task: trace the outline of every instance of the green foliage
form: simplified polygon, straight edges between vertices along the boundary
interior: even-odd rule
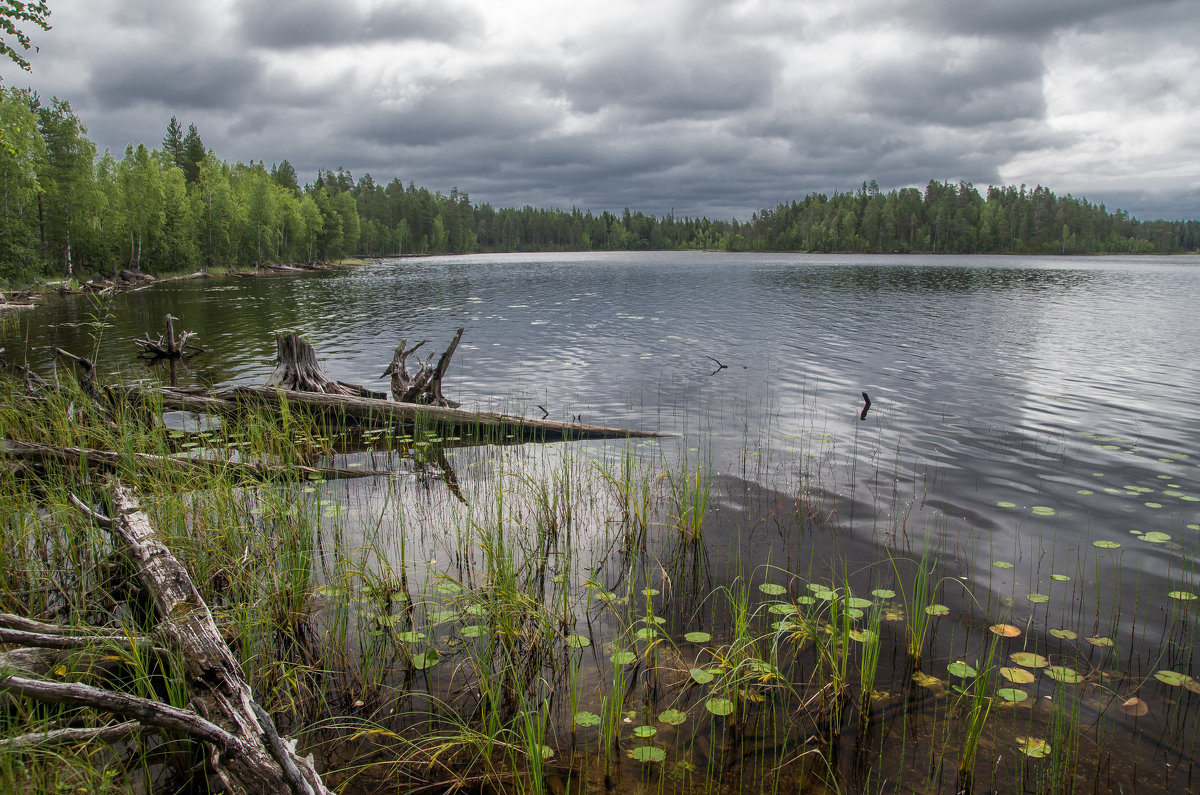
[[[206,149],[195,125],[170,118],[159,150],[129,145],[119,160],[106,151],[100,157],[67,102],[54,98],[46,107],[28,90],[0,88],[0,279],[21,284],[52,275],[112,274],[123,267],[152,274],[206,268],[239,268],[276,262],[333,260],[352,255],[448,254],[492,251],[705,249],[837,252],[1019,253],[1024,254],[1164,253],[1200,250],[1200,221],[1141,221],[1073,196],[1059,197],[1045,187],[990,187],[984,196],[970,183],[931,182],[922,190],[906,188],[883,193],[873,181],[850,193],[818,194],[753,214],[749,222],[653,216],[628,208],[616,213],[475,204],[455,186],[448,195],[394,179],[382,186],[366,173],[356,180],[345,168],[318,172],[315,182],[301,189],[295,168],[285,159],[267,169],[262,162],[228,163]]]
[[[33,45],[28,35],[22,28],[22,23],[28,23],[44,31],[50,30],[48,19],[50,12],[44,0],[0,0],[0,30],[4,35],[14,37],[17,45],[24,51],[28,51]],[[31,71],[30,64],[4,37],[0,37],[0,55],[6,56],[25,71]]]

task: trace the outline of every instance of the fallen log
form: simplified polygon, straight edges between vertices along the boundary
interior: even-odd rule
[[[213,460],[189,457],[173,457],[144,453],[133,453],[133,460],[139,463],[160,468],[200,471],[208,473],[229,473],[240,474],[256,480],[264,480],[288,474],[332,480],[371,477],[391,474],[387,472],[329,467],[318,467],[295,464],[275,466],[223,460]],[[77,466],[83,460],[89,467],[117,472],[124,461],[122,455],[111,451],[44,445],[0,438],[0,453],[11,458],[44,466],[50,462]]]
[[[328,793],[314,767],[312,757],[300,758],[292,746],[277,760],[268,741],[276,731],[255,700],[237,662],[226,645],[209,610],[187,572],[159,538],[130,490],[116,483],[112,490],[113,513],[110,534],[133,561],[135,573],[143,586],[160,622],[156,632],[179,652],[190,693],[190,701],[197,715],[238,741],[226,751],[222,746],[223,736],[210,739],[209,766],[228,792],[303,792]]]
[[[375,427],[423,428],[440,437],[460,437],[463,443],[504,443],[633,438],[661,438],[669,435],[656,432],[537,419],[495,413],[308,392],[301,392],[262,387],[242,386],[210,393],[162,387],[149,394],[138,387],[124,387],[126,397],[135,402],[158,401],[167,409],[213,414],[239,414],[251,409],[277,412],[285,404],[291,411],[301,407],[336,425],[365,425]]]

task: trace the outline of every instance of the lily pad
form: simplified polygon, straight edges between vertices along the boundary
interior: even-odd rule
[[[662,762],[665,758],[665,749],[656,746],[645,745],[634,748],[629,755],[635,760],[644,763],[655,763]]]
[[[872,642],[878,638],[878,634],[868,629],[864,629],[862,630],[852,630],[848,633],[850,638],[855,641],[865,643]]]
[[[977,670],[973,667],[963,661],[957,661],[948,665],[947,669],[950,674],[963,678],[973,678],[977,676]]]
[[[733,703],[730,699],[724,698],[712,698],[704,703],[709,712],[719,716],[727,716],[733,712]]]
[[[1083,680],[1083,677],[1072,668],[1065,666],[1051,666],[1045,669],[1045,673],[1053,679],[1060,682],[1071,684],[1077,683]]]
[[[777,596],[786,593],[786,588],[781,585],[773,583],[763,583],[758,586],[761,592],[768,595]]]
[[[871,592],[872,596],[881,599],[890,599],[895,597],[896,595],[895,591],[890,589],[876,589]]]
[[[1167,685],[1177,687],[1182,685],[1191,680],[1191,677],[1185,674],[1167,670],[1159,670],[1154,674],[1155,678]]]
[[[1110,648],[1114,646],[1114,642],[1113,639],[1099,635],[1087,637],[1086,639],[1089,643],[1095,646],[1106,647]]]
[[[573,648],[584,648],[591,645],[591,640],[585,636],[577,635],[568,635],[565,640],[566,645]]]
[[[701,631],[693,631],[685,634],[684,639],[689,642],[696,643],[705,643],[712,640],[712,635],[709,633]]]
[[[598,726],[601,722],[600,716],[594,713],[587,711],[579,711],[574,716],[573,721],[576,726],[587,727]]]
[[[1018,750],[1022,753],[1031,758],[1039,759],[1048,756],[1051,752],[1051,746],[1046,740],[1038,738],[1024,737],[1017,737],[1016,739]]]
[[[1006,569],[1010,569],[1014,568],[1013,564],[1005,561],[993,561],[992,565],[997,568]]]
[[[475,638],[482,637],[487,631],[487,627],[483,625],[474,624],[476,625],[467,625],[460,628],[458,633],[465,638]]]
[[[1047,506],[1033,506],[1031,510],[1034,515],[1043,516],[1052,516],[1056,515],[1056,511],[1054,508]]]
[[[653,736],[657,733],[657,729],[653,726],[649,725],[642,725],[634,728],[633,731],[634,736],[641,738],[647,738]]]
[[[418,669],[423,670],[433,667],[439,660],[439,655],[434,649],[430,651],[413,655],[412,661],[413,666]]]
[[[1136,697],[1131,697],[1122,703],[1120,707],[1123,713],[1135,717],[1140,717],[1149,713],[1149,707],[1145,702]]]
[[[1100,549],[1115,549],[1120,548],[1121,544],[1117,542],[1109,540],[1098,540],[1093,542],[1093,546]]]
[[[996,506],[1002,508],[1015,508],[1016,504],[1012,502],[1008,501],[997,501]]]
[[[1034,603],[1045,603],[1049,601],[1049,597],[1050,596],[1038,593],[1029,593],[1026,597],[1029,602]]]
[[[795,605],[784,603],[773,603],[768,607],[769,612],[779,615],[790,615],[796,613],[797,609]]]
[[[1000,636],[1009,638],[1019,636],[1021,632],[1020,628],[1009,624],[1000,623],[990,626],[989,629],[992,633]]]
[[[1001,675],[1007,680],[1016,684],[1028,684],[1033,682],[1037,679],[1033,673],[1023,668],[1003,667],[999,669]]]
[[[1078,637],[1077,633],[1071,630],[1063,628],[1058,628],[1049,630],[1049,634],[1057,638],[1067,640],[1073,640]]]
[[[616,665],[625,665],[633,663],[637,658],[636,654],[631,651],[619,651],[614,653],[610,656],[610,660]]]
[[[1028,652],[1015,652],[1010,655],[1010,659],[1017,665],[1027,668],[1044,668],[1048,666],[1049,662],[1047,658],[1039,654]]]
[[[658,715],[658,720],[666,724],[674,726],[679,725],[686,721],[687,715],[685,712],[675,709],[666,709]]]
[[[714,675],[705,670],[697,668],[692,668],[690,671],[691,678],[697,683],[702,685],[710,682],[714,679]]]
[[[1165,533],[1158,531],[1154,531],[1143,534],[1140,539],[1149,543],[1165,543],[1171,540],[1171,536]]]
[[[1012,703],[1019,703],[1024,701],[1029,697],[1026,691],[1016,688],[1001,688],[997,690],[997,696],[1003,700]]]
[[[1061,574],[1051,574],[1051,579],[1057,581],[1063,582],[1068,581],[1071,579],[1069,576]]]
[[[413,643],[421,641],[425,638],[425,634],[421,632],[411,631],[397,632],[396,639],[405,643]]]
[[[1183,591],[1173,591],[1168,593],[1168,596],[1173,599],[1184,601],[1190,601],[1198,598],[1195,593]]]
[[[929,615],[934,616],[943,616],[949,614],[950,610],[947,606],[940,604],[932,604],[925,608],[925,612]]]

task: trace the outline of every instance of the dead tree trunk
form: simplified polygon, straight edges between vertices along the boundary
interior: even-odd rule
[[[315,392],[339,396],[377,398],[383,396],[358,385],[339,382],[329,378],[318,364],[314,347],[295,333],[276,334],[277,348],[277,366],[266,382],[266,386],[302,392]]]
[[[327,792],[314,768],[311,757],[301,759],[292,748],[283,749],[272,722],[257,704],[237,662],[225,644],[209,610],[186,571],[160,539],[130,490],[117,484],[113,487],[111,533],[132,559],[136,574],[151,599],[160,622],[158,634],[169,641],[180,653],[191,695],[191,704],[197,715],[241,741],[226,753],[210,742],[209,764],[228,792]],[[287,752],[276,758],[281,749]]]
[[[395,350],[392,362],[381,377],[391,376],[391,389],[394,400],[398,402],[457,408],[460,404],[445,397],[442,393],[442,381],[448,369],[450,361],[464,333],[464,328],[459,328],[453,340],[439,358],[436,366],[431,368],[432,354],[424,362],[417,358],[419,368],[415,375],[409,372],[406,365],[406,359],[428,341],[424,340],[407,350],[407,339],[402,340]]]
[[[160,335],[157,341],[150,340],[148,331],[143,339],[135,339],[134,343],[142,348],[138,356],[149,360],[170,359],[179,359],[194,353],[201,353],[205,350],[189,342],[195,333],[188,331],[182,331],[177,338],[174,329],[174,321],[178,319],[168,313],[165,317],[166,331],[166,338]]]

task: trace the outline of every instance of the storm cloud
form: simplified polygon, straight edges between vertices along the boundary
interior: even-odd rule
[[[1040,184],[1146,217],[1200,217],[1200,57],[1191,37],[1200,26],[1200,7],[1185,1],[1077,0],[965,4],[947,0],[665,0],[659,3],[530,0],[514,3],[427,0],[241,1],[61,0],[51,3],[53,30],[37,35],[32,76],[5,71],[5,80],[68,99],[100,147],[119,152],[131,141],[157,145],[170,116],[197,125],[206,144],[227,160],[291,161],[305,180],[336,166],[386,182],[394,177],[448,192],[454,186],[494,205],[531,205],[746,218],[754,211],[816,191],[851,190],[873,178],[885,189],[924,184],[931,179],[991,184]]]

